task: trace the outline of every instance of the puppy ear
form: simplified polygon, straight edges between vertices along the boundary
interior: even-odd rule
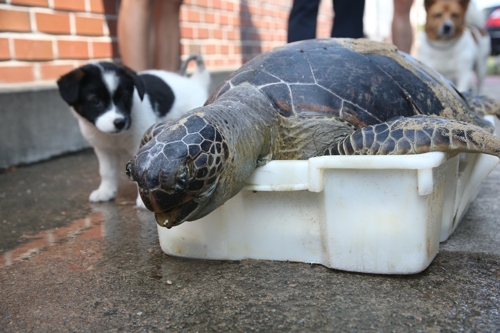
[[[78,99],[80,85],[81,79],[85,76],[85,72],[82,68],[78,68],[64,75],[57,80],[57,83],[59,90],[60,95],[64,101],[70,105],[73,105]]]
[[[437,1],[435,0],[424,0],[424,7],[427,12],[428,10],[428,9]]]
[[[141,77],[134,71],[126,66],[123,66],[125,73],[131,77],[133,81],[135,88],[136,88],[141,101],[142,101],[145,93],[145,86],[143,81]]]
[[[470,0],[460,0],[459,2],[463,9],[466,10],[467,10],[468,6],[470,2]]]

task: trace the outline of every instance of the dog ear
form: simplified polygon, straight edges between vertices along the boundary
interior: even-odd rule
[[[437,1],[435,0],[424,0],[424,7],[427,12],[428,10],[428,9]]]
[[[69,105],[73,105],[78,99],[79,92],[81,79],[85,76],[85,71],[81,68],[77,68],[59,78],[57,81],[58,86],[60,95],[64,101],[68,103]]]
[[[463,9],[466,11],[470,2],[470,0],[459,0],[459,2]]]
[[[142,101],[145,93],[145,86],[143,81],[141,77],[134,71],[128,67],[127,66],[123,66],[125,73],[131,77],[133,81],[135,88],[136,88],[141,101]]]

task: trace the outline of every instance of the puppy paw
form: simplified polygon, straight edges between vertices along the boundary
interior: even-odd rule
[[[134,208],[143,210],[147,210],[147,209],[142,200],[140,196],[141,195],[139,195],[136,200],[136,206],[135,204]]]
[[[116,195],[116,190],[104,189],[98,188],[100,189],[95,190],[90,194],[89,199],[90,202],[99,202],[108,201],[114,199]]]

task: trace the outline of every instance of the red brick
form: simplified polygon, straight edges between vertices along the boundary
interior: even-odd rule
[[[73,65],[67,64],[41,64],[40,67],[41,80],[53,80],[57,79],[64,74],[70,71],[74,68]]]
[[[10,10],[6,10],[0,9],[0,31],[11,31],[26,32],[31,31],[31,26],[30,21],[29,12],[25,11]]]
[[[43,32],[53,34],[70,34],[70,19],[69,14],[65,13],[58,13],[54,14],[48,13],[35,13],[36,20],[37,26],[37,30]]]
[[[225,1],[223,5],[224,9],[230,11],[230,12],[234,12],[235,11],[235,7],[236,5],[234,3]]]
[[[224,40],[226,40],[224,31],[220,29],[214,29],[213,32],[213,38]]]
[[[228,30],[227,38],[231,40],[235,40],[239,38],[238,37],[239,33],[238,32],[234,30],[230,30],[229,32]]]
[[[20,66],[0,66],[0,83],[8,83],[29,82],[34,81],[34,71],[32,65],[24,65]]]
[[[205,23],[215,23],[216,21],[216,17],[214,13],[205,13]]]
[[[104,14],[102,13],[111,14],[117,14],[118,12],[116,4],[116,0],[90,0],[90,4],[91,12],[95,13],[99,13]]]
[[[34,6],[41,7],[48,7],[48,0],[11,0],[11,4],[18,5]]]
[[[220,14],[219,17],[219,24],[224,25],[228,25],[229,23],[229,18],[228,16],[224,14]]]
[[[211,68],[213,67],[213,63],[212,59],[205,59],[205,63],[206,67],[210,69]]]
[[[197,6],[202,7],[208,8],[209,7],[208,0],[197,0],[196,3]]]
[[[220,45],[220,53],[223,54],[229,54],[229,45]]]
[[[110,42],[94,42],[92,43],[93,51],[93,58],[97,59],[102,58],[114,58],[118,56],[118,47],[117,43],[109,41]]]
[[[210,45],[205,45],[204,48],[203,54],[216,54],[217,52],[217,46],[213,44],[208,44]]]
[[[7,60],[11,59],[9,44],[9,39],[7,38],[0,38],[0,60]]]
[[[111,36],[117,36],[117,19],[106,19],[106,23],[108,27],[110,37]]]
[[[229,59],[229,65],[233,66],[237,66],[241,65],[241,61],[238,59],[233,58]]]
[[[57,42],[58,46],[58,53],[60,59],[89,59],[88,47],[88,43],[85,41],[70,41],[60,40]]]
[[[222,5],[221,0],[213,0],[212,3],[212,9],[218,9],[218,10],[222,9]]]
[[[22,60],[32,61],[37,60],[51,60],[54,58],[52,45],[52,41],[42,40],[14,39],[15,59]]]
[[[250,5],[248,6],[248,10],[252,17],[253,16],[260,16],[260,8],[258,6]]]
[[[192,22],[200,22],[201,17],[200,12],[199,10],[186,9],[186,17],[187,21]]]
[[[208,29],[204,28],[198,28],[197,30],[197,34],[199,39],[206,39],[210,36],[209,35]]]
[[[80,12],[85,12],[85,0],[54,0],[54,9],[59,10],[64,10]]]
[[[78,35],[95,36],[103,36],[103,18],[94,18],[77,16],[75,17],[76,27],[76,32]]]
[[[231,22],[231,24],[235,27],[239,27],[240,25],[240,18],[237,16],[233,16]]]
[[[189,27],[181,27],[181,38],[193,39],[192,38],[194,37],[194,33],[193,28]]]

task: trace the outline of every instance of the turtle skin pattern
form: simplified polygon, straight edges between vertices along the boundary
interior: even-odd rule
[[[204,188],[208,188],[215,183],[223,165],[223,161],[227,159],[229,153],[227,144],[219,132],[202,117],[191,117],[185,122],[176,127],[173,134],[180,140],[165,142],[164,137],[161,132],[170,122],[157,123],[150,128],[143,139],[143,143],[154,139],[155,144],[153,149],[149,153],[137,156],[144,161],[137,161],[141,163],[149,163],[161,154],[165,162],[188,159],[192,164],[188,163],[185,168],[180,169],[177,175],[175,184],[169,184],[175,193],[185,192],[188,197]],[[153,191],[153,197],[149,196],[149,191],[141,186],[140,192],[146,207],[154,207],[155,203],[166,199],[169,193],[168,191]],[[160,174],[159,177],[150,177],[147,181],[148,188],[157,188],[161,185],[168,184],[168,174]],[[126,167],[127,174],[131,178],[131,166],[129,162]],[[181,202],[181,196],[178,201]]]

